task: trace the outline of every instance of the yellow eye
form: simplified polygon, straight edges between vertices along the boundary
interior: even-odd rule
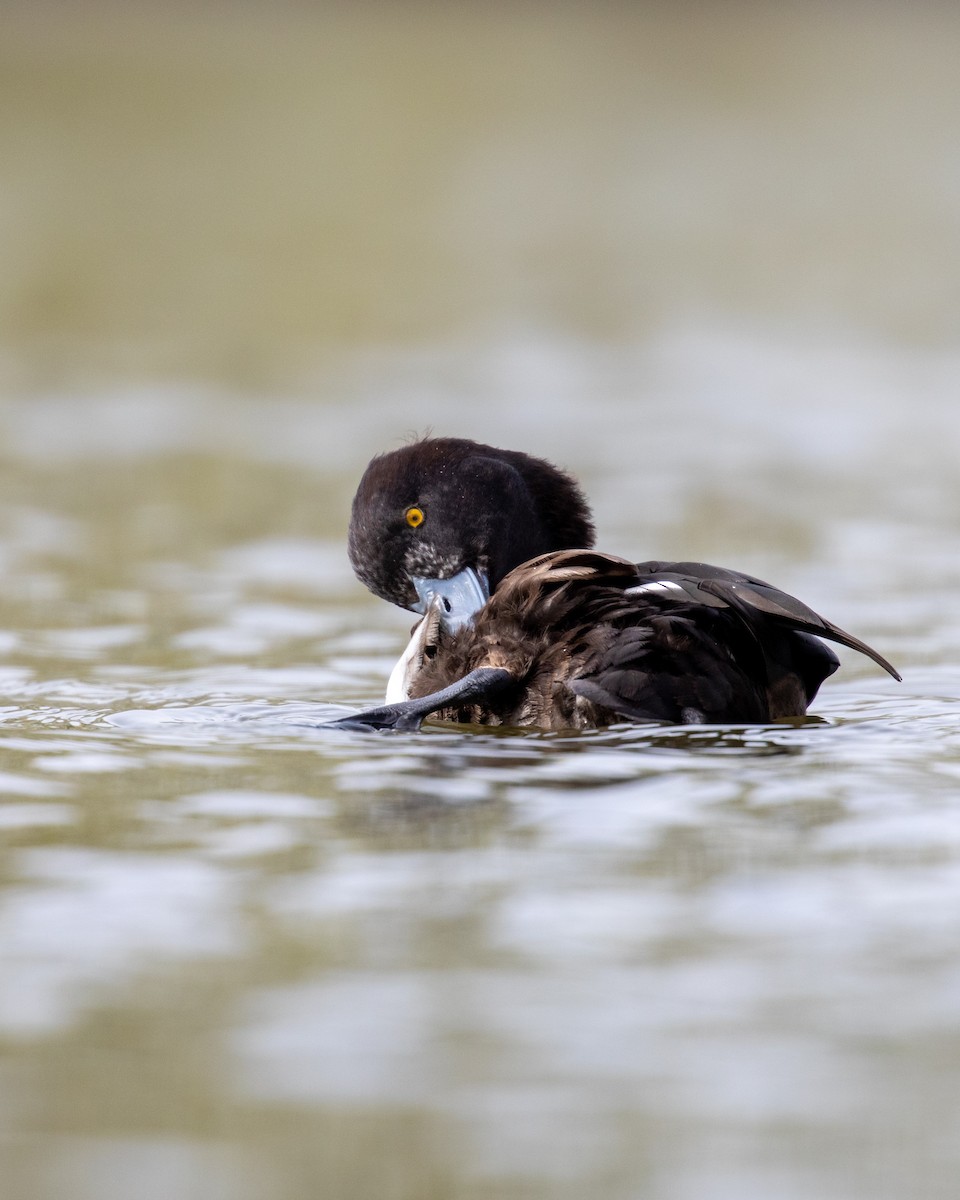
[[[408,525],[412,528],[418,528],[423,522],[426,516],[419,507],[414,506],[409,508],[405,512],[405,518]]]

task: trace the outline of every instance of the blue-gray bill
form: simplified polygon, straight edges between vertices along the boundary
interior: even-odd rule
[[[413,610],[424,614],[435,599],[440,599],[439,609],[441,622],[446,632],[454,633],[471,621],[475,615],[486,603],[490,594],[488,582],[484,574],[468,567],[448,579],[437,579],[413,577],[412,581],[420,601]]]

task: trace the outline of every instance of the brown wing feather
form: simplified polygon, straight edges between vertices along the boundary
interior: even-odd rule
[[[472,627],[442,638],[411,689],[411,695],[425,695],[483,666],[508,670],[517,681],[517,689],[503,691],[494,704],[458,716],[481,723],[535,724],[553,728],[602,724],[618,716],[634,720],[669,721],[752,722],[802,714],[824,678],[836,669],[837,659],[816,637],[827,638],[864,653],[899,679],[891,665],[864,643],[832,625],[795,598],[757,579],[704,564],[634,563],[590,550],[568,550],[543,555],[514,569],[504,579]]]

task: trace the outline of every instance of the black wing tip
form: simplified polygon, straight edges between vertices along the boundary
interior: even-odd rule
[[[763,599],[758,603],[740,595],[738,583],[708,578],[699,582],[699,588],[722,599],[735,611],[745,616],[749,624],[749,608],[755,607],[776,621],[800,632],[812,634],[845,646],[868,657],[897,681],[902,683],[902,677],[889,661],[865,642],[830,622],[795,598],[758,581],[747,581],[749,590]]]
[[[828,638],[868,657],[898,682],[902,682],[902,676],[888,660],[866,643],[831,624],[825,622],[826,628],[818,633],[822,636]]]

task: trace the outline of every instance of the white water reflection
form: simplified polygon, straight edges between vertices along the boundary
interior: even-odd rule
[[[210,1200],[261,1200],[270,1184],[252,1153],[239,1151],[233,1143],[157,1134],[125,1137],[55,1137],[45,1140],[42,1162],[31,1183],[37,1200],[55,1200],[68,1194],[73,1200],[102,1200],[107,1196],[136,1194],[142,1200],[168,1200],[172,1196]]]
[[[766,997],[768,973],[752,962],[728,957],[721,967],[591,967],[589,975],[565,970],[549,976],[508,970],[429,973],[327,973],[325,980],[252,996],[234,1040],[245,1091],[276,1103],[422,1106],[442,1093],[446,1112],[465,1120],[509,1090],[537,1087],[569,1096],[588,1142],[602,1141],[608,1115],[603,1095],[612,1106],[621,1087],[630,1088],[635,1106],[662,1113],[685,1112],[695,1118],[759,1119],[771,1125],[799,1117],[825,1124],[854,1118],[861,1108],[871,1072],[868,1057],[825,1047],[813,1022],[805,1032],[788,1032],[769,1017],[780,996]],[[495,1158],[482,1163],[485,1173],[497,1174],[508,1166]],[[499,1121],[510,1156],[510,1118],[503,1112]],[[464,1056],[463,1043],[487,1047],[483,1057]],[[745,1022],[754,1025],[753,1034],[742,1033]],[[459,1130],[468,1146],[472,1134]],[[482,1165],[470,1154],[472,1170]]]
[[[12,830],[36,828],[46,826],[64,826],[74,824],[77,815],[69,806],[56,804],[5,803],[0,806],[0,830]],[[0,792],[10,792],[9,780],[0,778]],[[38,794],[49,794],[42,791]]]
[[[29,1038],[52,1033],[75,1021],[88,1008],[116,997],[142,973],[166,961],[239,953],[244,943],[235,897],[236,884],[214,866],[183,855],[175,859],[66,846],[18,850],[13,859],[14,882],[7,885],[0,900],[0,944],[3,948],[4,973],[0,1001],[0,1033]]]
[[[259,1100],[300,1103],[396,1104],[419,1107],[442,1085],[431,1043],[433,1009],[442,1001],[420,975],[349,974],[328,976],[323,982],[252,995],[245,1007],[247,1028],[234,1033],[235,1048],[242,1071],[241,1086]]]

